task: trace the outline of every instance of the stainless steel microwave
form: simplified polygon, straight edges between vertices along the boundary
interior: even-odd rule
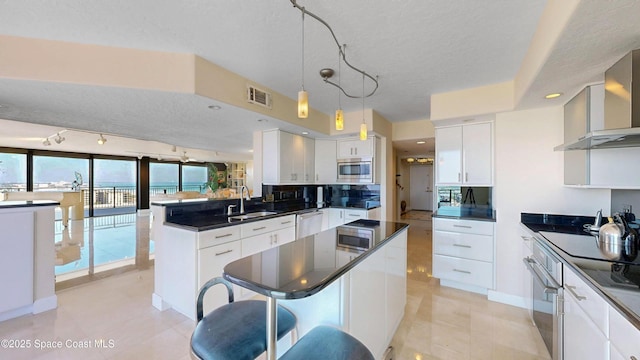
[[[342,159],[337,161],[337,176],[339,182],[358,183],[374,183],[374,166],[373,159],[369,158],[355,158],[351,159]]]
[[[373,246],[374,238],[374,229],[348,226],[339,226],[337,229],[337,246],[344,248],[358,250],[368,250]]]

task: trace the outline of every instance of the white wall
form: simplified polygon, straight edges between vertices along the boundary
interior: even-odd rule
[[[496,234],[497,258],[497,288],[489,297],[498,301],[520,297],[523,293],[522,284],[523,269],[519,220],[521,212],[587,215],[593,216],[601,207],[606,215],[610,210],[610,189],[586,189],[568,188],[563,186],[563,152],[553,152],[553,148],[563,142],[563,107],[558,107],[537,109],[496,114],[495,129],[495,155],[496,179],[494,191],[495,207],[497,211]]]

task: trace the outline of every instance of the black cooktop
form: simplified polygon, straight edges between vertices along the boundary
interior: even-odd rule
[[[538,233],[561,250],[572,257],[586,259],[611,262],[634,265],[640,265],[640,257],[638,257],[638,252],[637,245],[624,246],[605,244],[598,241],[598,237],[594,235],[583,235],[542,231]]]

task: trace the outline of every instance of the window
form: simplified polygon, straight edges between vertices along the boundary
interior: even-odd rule
[[[179,188],[179,165],[174,163],[160,163],[152,162],[149,169],[150,185],[149,193],[150,197],[159,194],[175,194]]]
[[[33,191],[70,191],[74,190],[74,181],[81,188],[88,188],[89,159],[65,157],[45,156],[33,156]]]
[[[0,192],[9,191],[26,191],[27,187],[26,168],[27,167],[26,160],[26,154],[12,153],[0,153]]]
[[[207,177],[207,166],[182,165],[182,191],[195,191],[202,192],[206,189]]]
[[[95,214],[112,213],[115,211],[108,209],[118,209],[120,214],[122,209],[129,209],[129,212],[135,212],[136,206],[136,162],[132,160],[94,159],[94,193],[93,197],[94,201],[94,210]]]

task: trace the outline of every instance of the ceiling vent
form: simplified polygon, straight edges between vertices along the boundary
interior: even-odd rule
[[[247,85],[247,94],[248,102],[254,104],[263,106],[271,109],[271,94],[250,85]]]

